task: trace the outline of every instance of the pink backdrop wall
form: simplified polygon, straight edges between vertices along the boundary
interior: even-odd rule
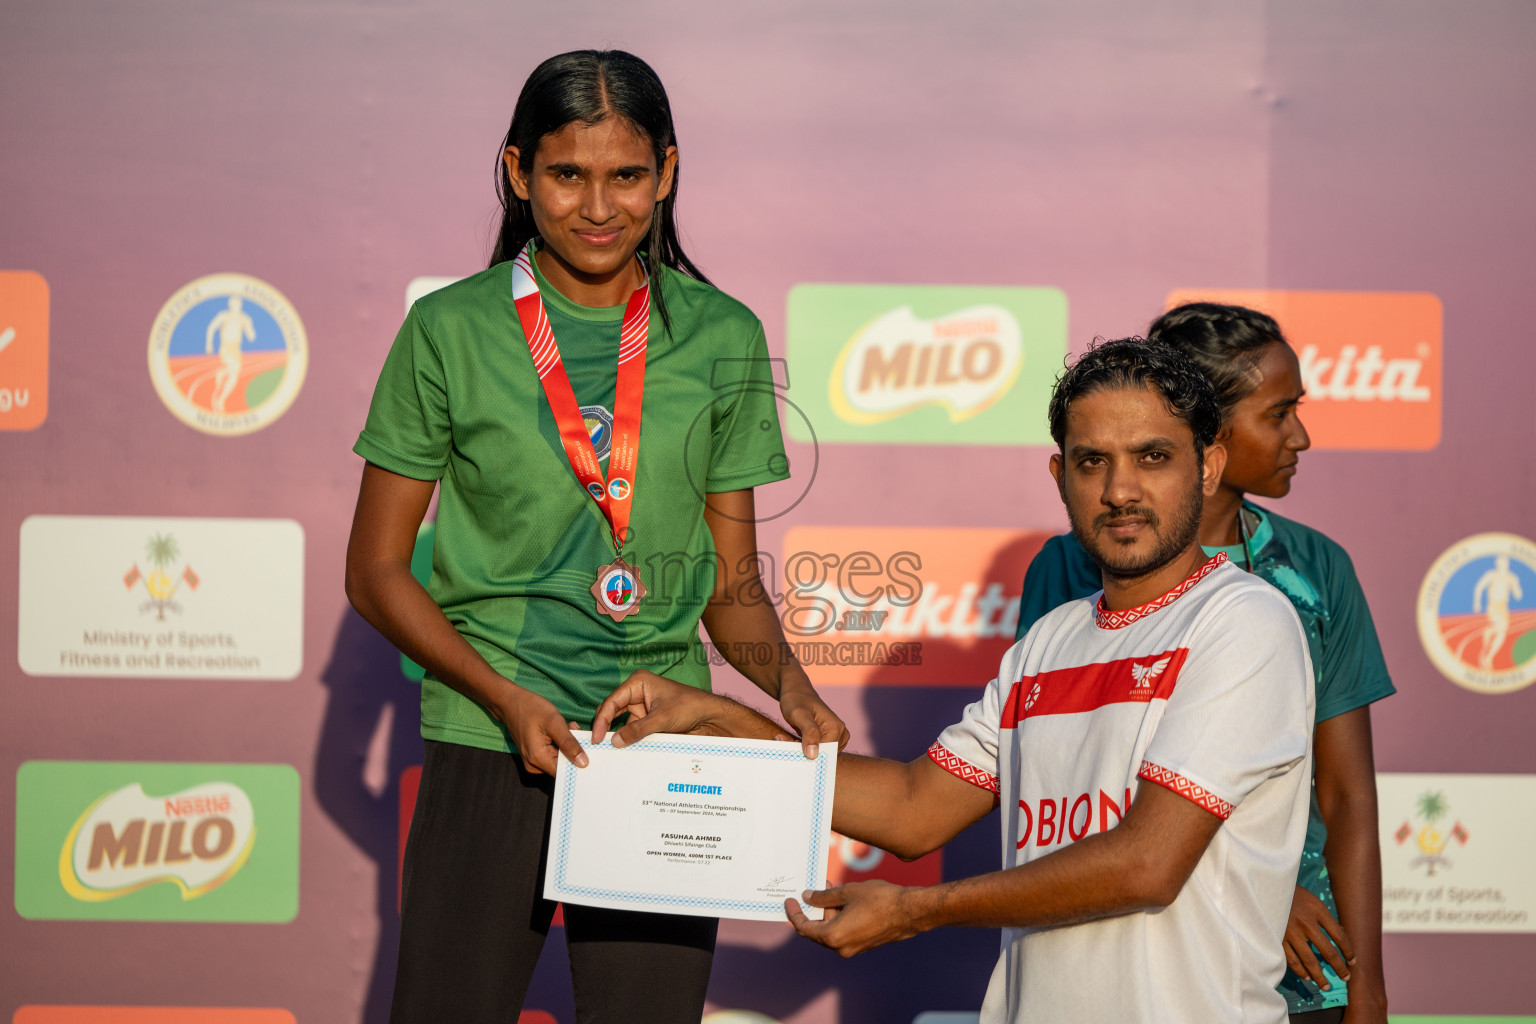
[[[350,612],[341,588],[343,551],[361,462],[350,451],[412,277],[468,274],[483,266],[494,222],[493,164],[521,79],[543,56],[579,46],[623,46],[652,62],[671,92],[682,152],[680,214],[690,251],[716,282],[762,316],[775,354],[784,354],[786,294],[798,282],[1052,286],[1068,295],[1070,348],[1143,329],[1173,288],[1206,286],[1436,293],[1444,305],[1443,435],[1429,452],[1312,451],[1282,512],[1326,531],[1353,554],[1400,693],[1374,710],[1381,771],[1531,773],[1536,688],[1492,698],[1451,685],[1426,658],[1414,626],[1415,598],[1430,561],[1471,533],[1536,533],[1535,358],[1526,310],[1536,259],[1536,205],[1530,196],[1536,99],[1529,51],[1536,11],[1522,2],[1125,2],[555,5],[146,2],[132,5],[22,0],[0,9],[0,268],[40,272],[51,287],[50,409],[40,429],[0,435],[0,878],[12,875],[15,769],[29,759],[293,764],[303,780],[300,913],[287,925],[29,921],[0,908],[0,1013],[27,1004],[277,1006],[310,1021],[382,1020],[393,956],[397,775],[419,759],[413,685],[401,677],[393,650]],[[295,518],[305,530],[303,671],[292,681],[29,677],[16,657],[18,527],[37,514]],[[228,269],[272,282],[303,316],[312,355],[302,394],[283,418],[248,437],[213,438],[168,414],[144,370],[148,330],[163,302],[193,278]],[[923,1010],[975,1009],[996,951],[993,932],[930,935],[847,963],[765,926],[726,925],[710,999],[787,1021],[906,1022]],[[817,482],[795,513],[760,528],[767,551],[794,525],[1060,529],[1064,523],[1041,448],[822,444]],[[1420,1013],[1534,1013],[1532,935],[1387,935],[1387,974],[1394,1011]],[[969,690],[934,686],[826,690],[865,750],[909,759],[968,701]],[[995,866],[995,823],[987,820],[945,853],[949,878]],[[562,951],[553,941],[529,1002],[570,1020]],[[382,734],[388,786],[363,783],[368,742]]]

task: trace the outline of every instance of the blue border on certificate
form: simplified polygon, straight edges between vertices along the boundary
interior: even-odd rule
[[[699,897],[669,896],[567,885],[566,875],[574,786],[566,789],[560,808],[559,844],[555,850],[555,884],[561,894],[642,904],[651,903],[734,911],[766,913],[782,909],[782,899],[751,901]],[[647,739],[633,749],[649,749],[658,752],[675,752],[713,754],[739,759],[805,760],[799,745],[781,750],[715,746],[692,743],[685,744]],[[814,877],[827,831],[820,826],[823,812],[826,768],[831,759],[819,757],[815,763],[815,794],[812,811],[814,830],[806,864],[804,889],[821,889],[824,880]],[[594,744],[578,739],[583,749],[590,749]]]

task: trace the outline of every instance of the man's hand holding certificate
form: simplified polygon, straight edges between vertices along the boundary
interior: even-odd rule
[[[730,732],[766,733],[757,715],[729,723],[715,716],[715,702],[689,700],[697,692],[639,672],[600,707],[592,733],[575,733],[590,761],[584,769],[562,763],[557,778],[544,894],[547,899],[612,908],[760,920],[784,920],[785,900],[825,885],[837,748],[826,744],[809,760],[799,745],[768,738],[733,738]],[[603,743],[612,718],[628,710],[632,723]],[[656,734],[661,727],[693,731],[695,735]],[[805,913],[819,919],[822,911],[806,904]],[[685,707],[691,717],[677,717]]]

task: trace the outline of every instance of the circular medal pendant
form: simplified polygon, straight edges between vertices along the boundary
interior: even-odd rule
[[[591,591],[596,599],[598,611],[617,622],[637,611],[641,600],[647,592],[637,569],[618,557],[614,562],[599,568]]]

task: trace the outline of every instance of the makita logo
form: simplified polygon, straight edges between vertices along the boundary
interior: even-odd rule
[[[1320,355],[1318,345],[1304,345],[1299,354],[1301,372],[1308,399],[1313,401],[1398,402],[1429,402],[1433,396],[1430,388],[1419,381],[1430,349],[1422,344],[1415,358],[1383,358],[1382,346],[1370,345],[1362,351],[1356,345],[1344,345],[1335,357]]]
[[[1003,395],[1017,376],[1024,359],[1020,328],[1016,317],[1002,306],[983,303],[930,321],[917,317],[906,305],[877,317],[852,336],[841,353],[830,380],[832,405],[844,419],[854,422],[879,422],[932,403],[946,407],[951,420],[958,421],[976,415]]]

